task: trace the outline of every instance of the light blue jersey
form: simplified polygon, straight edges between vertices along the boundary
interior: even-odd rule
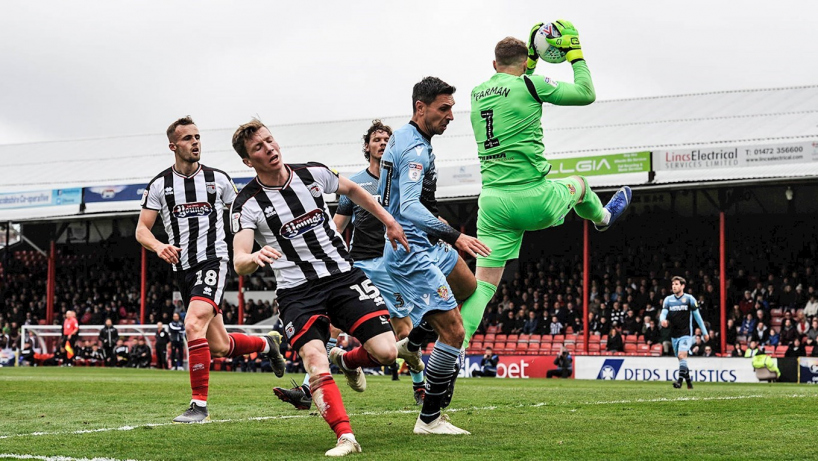
[[[429,240],[430,233],[452,244],[460,234],[443,223],[421,203],[421,196],[435,195],[437,175],[434,162],[434,155],[429,136],[421,132],[415,123],[410,123],[394,131],[381,160],[381,172],[378,192],[383,206],[403,228],[411,249],[409,254],[401,245],[395,251],[388,242],[384,247],[384,259],[390,269],[389,274],[399,291],[395,304],[397,308],[408,307],[414,325],[418,324],[427,313],[434,311],[448,311],[458,306],[434,253],[435,246]]]

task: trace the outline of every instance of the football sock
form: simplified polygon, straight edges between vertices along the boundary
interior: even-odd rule
[[[209,346],[206,338],[201,338],[188,342],[189,363],[192,398],[195,401],[202,401],[206,405],[208,393],[209,377],[209,372],[211,357]]]
[[[229,333],[229,349],[226,357],[236,357],[255,352],[261,353],[265,351],[269,346],[267,342],[264,338],[257,336],[251,336],[239,333]]]
[[[302,389],[310,396],[310,377],[308,373],[306,373],[302,385]],[[336,346],[337,342],[337,338],[330,338],[326,344],[326,350],[328,355],[332,348]]]
[[[679,365],[679,373],[681,377],[687,377],[689,372],[689,371],[686,358],[682,360],[680,360]]]
[[[605,209],[596,193],[586,184],[586,192],[584,197],[582,203],[577,204],[574,208],[577,215],[584,219],[589,220],[598,225],[607,225],[610,218],[610,214],[607,209]]]
[[[413,384],[423,384],[424,382],[424,373],[422,372],[416,372],[410,369],[409,371],[412,379]]]
[[[476,290],[462,305],[461,310],[461,314],[465,331],[465,338],[463,348],[467,347],[471,338],[474,334],[479,326],[482,320],[486,306],[492,299],[498,287],[487,282],[478,280]]]
[[[425,342],[426,338],[434,334],[434,329],[428,322],[424,320],[411,330],[408,337],[407,349],[411,352],[417,352]]]
[[[441,412],[441,405],[450,383],[454,378],[453,371],[460,352],[458,348],[437,341],[431,355],[425,370],[427,379],[426,388],[426,395],[420,415],[420,419],[427,424],[438,418]]]
[[[331,374],[327,373],[322,373],[310,379],[310,384],[313,400],[321,415],[338,437],[344,434],[351,434],[352,431],[348,416],[344,407],[340,392]]]
[[[359,367],[379,367],[383,365],[376,360],[375,360],[363,346],[359,346],[345,353],[342,357],[342,362],[347,369],[353,370]]]

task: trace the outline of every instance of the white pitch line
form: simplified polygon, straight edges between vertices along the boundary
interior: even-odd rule
[[[52,461],[121,461],[113,458],[77,458],[62,456],[48,456],[26,455],[4,453],[0,453],[0,458],[13,459]],[[128,461],[135,461],[133,460],[125,460]]]
[[[687,397],[641,399],[587,402],[571,404],[567,402],[541,402],[529,404],[521,404],[502,407],[509,408],[536,408],[558,404],[562,406],[567,404],[573,406],[623,404],[674,402],[692,401],[737,400],[761,398],[768,397],[764,395],[743,395],[741,396]],[[141,428],[170,426],[174,423],[147,423],[134,426],[129,425],[113,428],[104,428],[70,431],[38,432],[20,434],[0,435],[0,440],[19,437],[58,435],[71,435],[95,433],[118,431],[129,431]],[[199,424],[212,424],[275,420],[300,419],[315,417],[311,414],[302,414],[298,415],[284,415],[253,417],[238,419],[229,419],[211,420]],[[370,416],[381,416],[397,414],[417,414],[419,410],[401,410],[373,411],[350,414],[349,417]],[[501,408],[497,406],[487,406],[483,407],[474,407],[447,409],[446,412],[479,411],[491,411]],[[795,394],[782,396],[792,398],[818,397],[818,395]]]

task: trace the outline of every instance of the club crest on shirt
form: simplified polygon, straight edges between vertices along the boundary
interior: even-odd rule
[[[187,203],[174,206],[172,213],[178,219],[199,217],[208,216],[213,212],[212,206],[207,202],[196,202],[192,203]]]
[[[415,182],[419,180],[423,172],[423,168],[422,164],[415,162],[409,162],[408,166],[409,170],[408,176],[410,180]]]
[[[205,184],[206,192],[209,194],[215,194],[217,189],[216,188],[216,183],[214,182],[206,182]]]
[[[325,220],[323,211],[319,209],[314,209],[282,225],[280,229],[280,235],[288,239],[292,239],[321,226]]]
[[[307,187],[313,197],[317,198],[321,196],[323,192],[323,190],[319,184],[317,183],[313,183],[307,186]]]
[[[543,77],[545,83],[550,85],[554,87],[557,87],[558,83],[556,80],[550,78],[550,77],[544,76],[546,77]]]

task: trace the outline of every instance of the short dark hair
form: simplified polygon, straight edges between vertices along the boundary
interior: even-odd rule
[[[175,134],[176,128],[180,126],[193,125],[195,124],[191,117],[189,115],[178,119],[171,124],[168,128],[166,132],[169,142],[176,142]]]
[[[371,135],[378,131],[382,131],[387,133],[390,137],[392,135],[392,131],[390,126],[383,124],[381,120],[377,119],[372,121],[372,124],[367,131],[363,136],[363,152],[365,157],[368,162],[370,158],[370,153],[366,149],[371,139]]]
[[[507,37],[498,42],[495,48],[495,60],[498,66],[506,66],[519,63],[527,57],[528,53],[528,49],[524,42],[514,37]]]
[[[686,285],[686,281],[683,277],[679,276],[674,276],[673,278],[672,276],[671,282],[676,281],[677,281],[682,285]]]
[[[238,127],[232,138],[232,146],[239,156],[244,159],[249,157],[245,144],[246,140],[253,136],[256,132],[262,128],[267,128],[260,120],[254,118],[253,120]]]
[[[451,95],[455,93],[456,88],[436,77],[428,76],[423,78],[420,82],[416,83],[413,88],[412,98],[413,114],[416,112],[416,102],[421,101],[425,104],[430,104],[436,99],[438,95],[445,94]]]

